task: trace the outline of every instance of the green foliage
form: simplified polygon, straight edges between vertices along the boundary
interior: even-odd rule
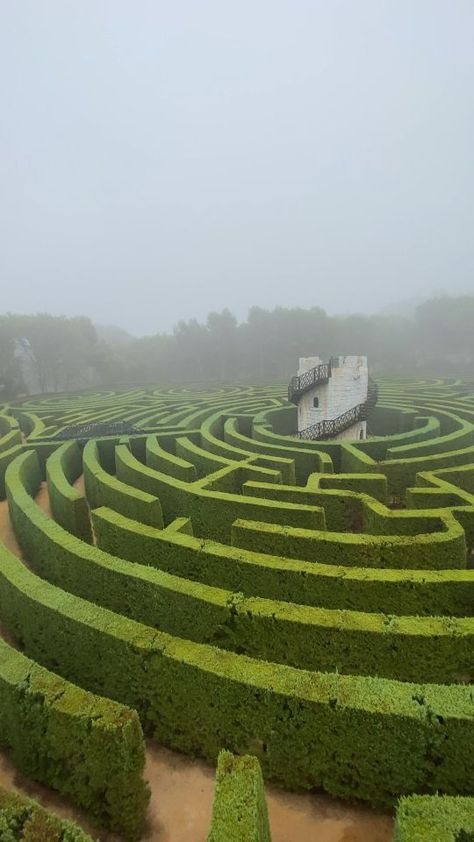
[[[46,810],[37,802],[18,793],[0,788],[0,839],[4,842],[92,842],[92,838],[71,821],[61,819]]]
[[[474,798],[467,798],[439,796],[410,796],[400,800],[397,810],[394,842],[468,842],[474,838]]]
[[[66,442],[47,459],[46,470],[46,476],[51,510],[56,521],[71,533],[87,543],[92,543],[92,534],[88,506],[85,496],[73,486],[73,482],[82,475],[82,461],[80,449],[75,441]]]
[[[259,758],[265,777],[291,789],[323,788],[336,795],[387,806],[412,793],[472,796],[474,752],[473,653],[472,547],[474,542],[474,404],[462,382],[425,381],[381,381],[373,437],[362,442],[302,441],[291,436],[296,415],[277,386],[138,389],[28,399],[0,414],[0,433],[10,436],[12,412],[28,439],[6,471],[9,510],[27,565],[6,550],[0,550],[0,620],[29,658],[83,689],[135,710],[146,732],[164,744],[214,761],[222,748]],[[122,419],[137,428],[132,437],[104,436],[80,448],[74,443],[60,446],[53,436],[71,425]],[[95,542],[78,528],[74,482],[83,470]],[[53,519],[40,509],[34,498],[45,474],[49,481]],[[222,323],[237,342],[239,328],[227,317]],[[206,330],[217,335],[219,319],[212,318]],[[228,803],[241,804],[238,786]],[[204,345],[207,333],[196,329]]]
[[[246,755],[241,757],[233,756],[229,751],[221,751],[218,756],[214,802],[211,828],[208,837],[208,842],[271,842],[263,780],[259,763],[256,757]]]
[[[143,823],[148,794],[141,777],[144,763],[143,737],[135,712],[119,704],[93,695],[46,670],[0,640],[0,745],[9,747],[15,765],[25,774],[67,795],[90,812],[96,822],[119,832],[131,840],[138,839]]]

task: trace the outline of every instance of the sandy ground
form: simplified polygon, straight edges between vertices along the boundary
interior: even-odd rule
[[[151,798],[143,842],[206,842],[211,817],[215,769],[205,763],[166,749],[153,742],[147,742],[145,776],[151,787]],[[392,842],[393,822],[391,815],[364,807],[356,807],[322,794],[292,794],[267,785],[266,789],[272,837],[272,842],[363,842]],[[74,819],[96,839],[102,842],[119,842],[119,836],[94,829],[83,812],[52,790],[24,777],[14,769],[7,751],[0,753],[0,785],[17,789],[36,798],[47,807],[62,816]],[[6,500],[0,503],[0,537],[10,550],[21,557],[21,553],[11,525]],[[50,515],[47,489],[43,483],[37,498],[38,504]],[[8,635],[0,628],[0,632],[8,641]]]
[[[74,487],[79,491],[84,494],[85,492],[85,488],[84,477],[82,474],[74,483]]]

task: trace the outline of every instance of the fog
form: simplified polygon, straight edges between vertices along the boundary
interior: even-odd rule
[[[115,323],[136,334],[169,331],[176,322],[227,307],[241,320],[250,306],[322,307],[329,313],[376,312],[395,303],[442,293],[473,293],[474,137],[474,6],[472,1],[383,0],[241,0],[237,2],[129,2],[86,0],[2,0],[0,34],[0,275],[2,312],[86,314],[101,323]]]

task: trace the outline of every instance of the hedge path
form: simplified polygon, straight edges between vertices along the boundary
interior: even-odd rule
[[[4,550],[0,576],[0,621],[21,643],[27,655],[77,685],[137,710],[143,728],[167,745],[215,761],[221,749],[257,755],[265,777],[291,789],[322,788],[335,795],[387,806],[412,793],[471,795],[474,766],[474,645],[474,400],[457,381],[380,381],[379,402],[369,421],[370,438],[363,442],[303,441],[295,437],[296,410],[286,402],[282,387],[154,388],[29,398],[0,412],[0,486],[8,495],[10,512],[28,569]],[[106,435],[112,424],[120,424],[120,434]],[[46,479],[51,507],[47,510]]]

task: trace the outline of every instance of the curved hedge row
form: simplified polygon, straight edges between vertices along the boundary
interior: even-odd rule
[[[402,798],[397,809],[394,842],[470,842],[474,837],[474,798],[447,797],[433,796],[412,796]]]
[[[259,760],[252,756],[235,756],[223,750],[218,758],[212,822],[207,842],[271,842],[271,837],[265,796]],[[442,796],[410,796],[401,798],[397,806],[394,842],[469,842],[474,833],[474,798]]]
[[[76,687],[23,655],[0,639],[0,745],[9,747],[15,765],[25,774],[67,795],[90,812],[96,821],[132,840],[139,838],[143,825],[148,792],[142,778],[144,759],[143,736],[136,713],[129,708]]]
[[[34,452],[27,452],[10,466],[7,473],[7,491],[13,520],[23,548],[31,563],[44,577],[67,590],[171,634],[197,641],[215,643],[221,647],[267,660],[309,669],[442,683],[470,677],[473,671],[474,618],[392,617],[364,612],[340,611],[251,597],[193,582],[150,568],[141,577],[133,564],[110,557],[94,548],[84,552],[82,543],[64,531],[37,507],[26,487],[35,490],[34,476],[39,477],[39,469]],[[100,545],[101,537],[114,522],[100,517],[102,509],[94,511],[95,533]],[[116,528],[112,525],[112,538]]]
[[[92,532],[87,501],[84,494],[77,490],[73,484],[82,474],[82,462],[80,449],[75,441],[65,443],[49,456],[46,467],[46,477],[51,510],[55,520],[71,533],[84,541],[92,543]],[[34,452],[30,451],[31,455],[35,456]]]
[[[259,757],[265,776],[289,788],[323,788],[332,794],[387,805],[413,793],[469,796],[473,791],[474,726],[473,677],[474,399],[458,395],[459,385],[441,382],[401,383],[379,383],[380,402],[369,422],[370,438],[365,441],[303,441],[292,436],[297,415],[277,387],[139,390],[29,400],[5,411],[16,414],[28,439],[8,461],[6,480],[10,513],[27,566],[5,549],[0,570],[0,620],[31,658],[79,686],[136,710],[146,732],[169,746],[214,760],[222,748]],[[60,446],[53,436],[73,425],[108,421],[126,420],[140,431],[129,437],[106,436],[81,446],[73,442]],[[46,475],[53,519],[34,501]],[[85,496],[77,489],[83,473]]]
[[[59,818],[42,807],[35,801],[16,792],[8,791],[0,787],[0,839],[4,842],[46,842],[92,842],[92,838],[73,823]]]

